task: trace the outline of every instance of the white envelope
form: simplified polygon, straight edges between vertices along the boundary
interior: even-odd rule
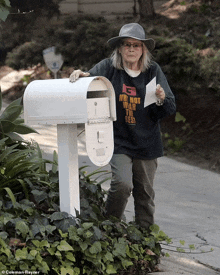
[[[153,103],[156,103],[157,102],[157,98],[155,94],[156,90],[156,77],[154,77],[146,86],[146,93],[144,103],[144,107],[146,107]]]

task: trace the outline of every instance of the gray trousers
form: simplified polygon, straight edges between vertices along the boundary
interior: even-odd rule
[[[112,179],[111,184],[108,195],[106,205],[106,216],[114,216],[121,219],[123,214],[129,197],[132,192],[134,199],[135,219],[136,223],[143,227],[148,228],[152,224],[154,224],[154,216],[155,208],[154,199],[155,193],[153,189],[153,183],[155,174],[157,167],[157,159],[149,160],[135,159],[127,155],[121,154],[114,154],[110,163],[112,171]]]

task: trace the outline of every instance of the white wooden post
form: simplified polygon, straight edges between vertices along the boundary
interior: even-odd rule
[[[25,90],[24,97],[24,113],[25,123],[29,125],[48,124],[57,124],[57,130],[59,177],[60,210],[76,217],[75,209],[80,213],[80,196],[77,139],[77,124],[85,123],[86,133],[86,144],[88,155],[94,164],[98,166],[103,166],[107,164],[112,156],[114,143],[113,142],[113,123],[116,119],[115,94],[112,84],[105,78],[100,76],[98,77],[90,77],[82,78],[74,83],[70,83],[69,79],[36,80],[30,83]]]
[[[59,181],[60,203],[60,209],[62,212],[66,212],[76,217],[75,209],[80,212],[79,178],[78,161],[77,135],[77,124],[58,124],[57,127],[58,151],[59,176]]]

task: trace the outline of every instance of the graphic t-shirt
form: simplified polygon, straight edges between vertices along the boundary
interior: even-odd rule
[[[111,59],[104,59],[93,67],[90,71],[91,76],[105,76],[112,84],[114,88],[116,97],[116,101],[117,121],[114,122],[114,154],[126,154],[134,158],[147,159],[154,159],[163,155],[163,150],[161,138],[159,120],[171,114],[175,113],[175,103],[174,96],[161,69],[157,63],[152,62],[150,68],[144,73],[141,72],[137,77],[132,77],[124,70],[119,70],[113,67]],[[163,106],[158,106],[154,103],[144,108],[144,102],[146,91],[146,85],[156,76],[156,82],[162,86],[166,94],[165,100]]]

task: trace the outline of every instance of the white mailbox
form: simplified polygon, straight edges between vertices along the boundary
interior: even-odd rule
[[[71,84],[68,79],[36,80],[30,83],[25,90],[23,104],[24,102],[24,115],[25,123],[29,125],[46,124],[57,124],[58,148],[60,195],[60,204],[61,210],[73,214],[74,208],[80,210],[79,201],[78,154],[77,141],[77,124],[85,123],[86,143],[86,147],[88,155],[92,162],[98,166],[104,166],[109,162],[112,156],[114,148],[113,131],[113,122],[116,118],[115,93],[112,85],[108,79],[99,76],[97,77],[86,77],[82,78]]]

